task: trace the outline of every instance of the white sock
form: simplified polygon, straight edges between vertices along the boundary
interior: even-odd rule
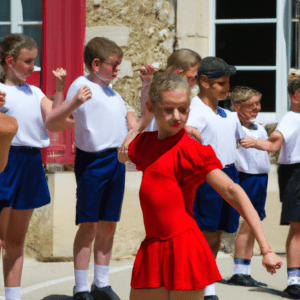
[[[237,274],[241,274],[250,275],[250,266],[251,260],[244,259],[240,259],[234,258],[233,273],[233,275]]]
[[[93,284],[94,284],[99,288],[109,286],[109,266],[105,266],[99,265],[94,264],[94,277]]]
[[[295,284],[300,284],[300,277],[291,277],[287,279],[289,280],[288,281],[287,285],[289,286]]]
[[[21,300],[21,287],[5,287],[5,299],[8,300]]]
[[[204,291],[204,296],[216,295],[215,290],[215,283],[212,284],[207,286]]]
[[[90,270],[75,270],[75,293],[79,292],[88,291],[89,291],[88,280],[88,271]]]

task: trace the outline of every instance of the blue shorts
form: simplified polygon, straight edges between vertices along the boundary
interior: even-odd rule
[[[76,224],[87,222],[98,222],[99,220],[106,221],[116,222],[120,220],[121,211],[123,199],[125,183],[125,165],[119,162],[117,158],[117,148],[113,148],[91,153],[83,151],[77,148],[75,162],[75,173],[77,185]]]
[[[257,211],[261,221],[266,217],[265,210],[265,206],[267,193],[268,175],[269,174],[249,174],[241,172],[239,172],[239,181],[241,186],[244,190],[248,196],[256,210]]]
[[[233,233],[237,231],[239,224],[239,213],[222,198],[213,188],[209,183],[205,182],[197,188],[194,205],[194,217],[198,225],[201,230],[205,230],[211,232],[215,232],[218,230],[223,230],[229,233]],[[233,163],[227,167],[221,170],[228,175],[235,183],[239,183],[238,178],[238,173]]]
[[[21,146],[11,146],[7,165],[4,171],[0,175],[0,207],[11,207],[20,210],[32,209],[40,207],[50,203],[50,196],[46,179],[42,163],[42,159],[40,149],[31,147]]]

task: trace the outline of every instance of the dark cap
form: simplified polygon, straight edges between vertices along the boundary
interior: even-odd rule
[[[200,77],[200,75],[205,75],[210,79],[216,79],[220,78],[224,76],[230,76],[236,74],[236,70],[235,66],[231,66],[226,63],[225,61],[220,58],[214,57],[205,57],[201,62],[198,71],[198,77]]]

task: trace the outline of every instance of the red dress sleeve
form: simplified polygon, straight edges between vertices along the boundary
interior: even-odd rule
[[[209,145],[205,146],[196,141],[194,141],[189,144],[183,146],[179,149],[177,153],[178,158],[177,168],[176,172],[178,175],[179,182],[184,185],[184,184],[189,183],[189,185],[192,183],[199,186],[201,184],[206,180],[206,175],[211,171],[215,169],[222,169],[222,165],[211,146]]]

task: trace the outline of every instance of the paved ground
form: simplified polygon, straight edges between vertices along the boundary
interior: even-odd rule
[[[73,262],[49,263],[42,263],[32,259],[25,259],[22,281],[22,300],[71,300],[72,290],[74,282],[73,269]],[[261,256],[255,256],[252,261],[252,276],[259,281],[269,284],[267,288],[251,288],[230,286],[218,283],[216,289],[220,300],[269,300],[290,299],[286,294],[282,292],[286,285],[286,259],[283,257],[284,266],[273,276],[266,272],[261,265]],[[122,300],[129,300],[130,282],[133,260],[124,260],[122,261],[113,261],[111,265],[110,282],[114,289]],[[224,278],[229,278],[232,274],[232,259],[229,255],[221,254],[217,261],[221,273]],[[4,300],[3,277],[1,272],[0,279],[1,284],[0,289],[0,300]],[[93,272],[91,268],[89,280],[92,284]]]

